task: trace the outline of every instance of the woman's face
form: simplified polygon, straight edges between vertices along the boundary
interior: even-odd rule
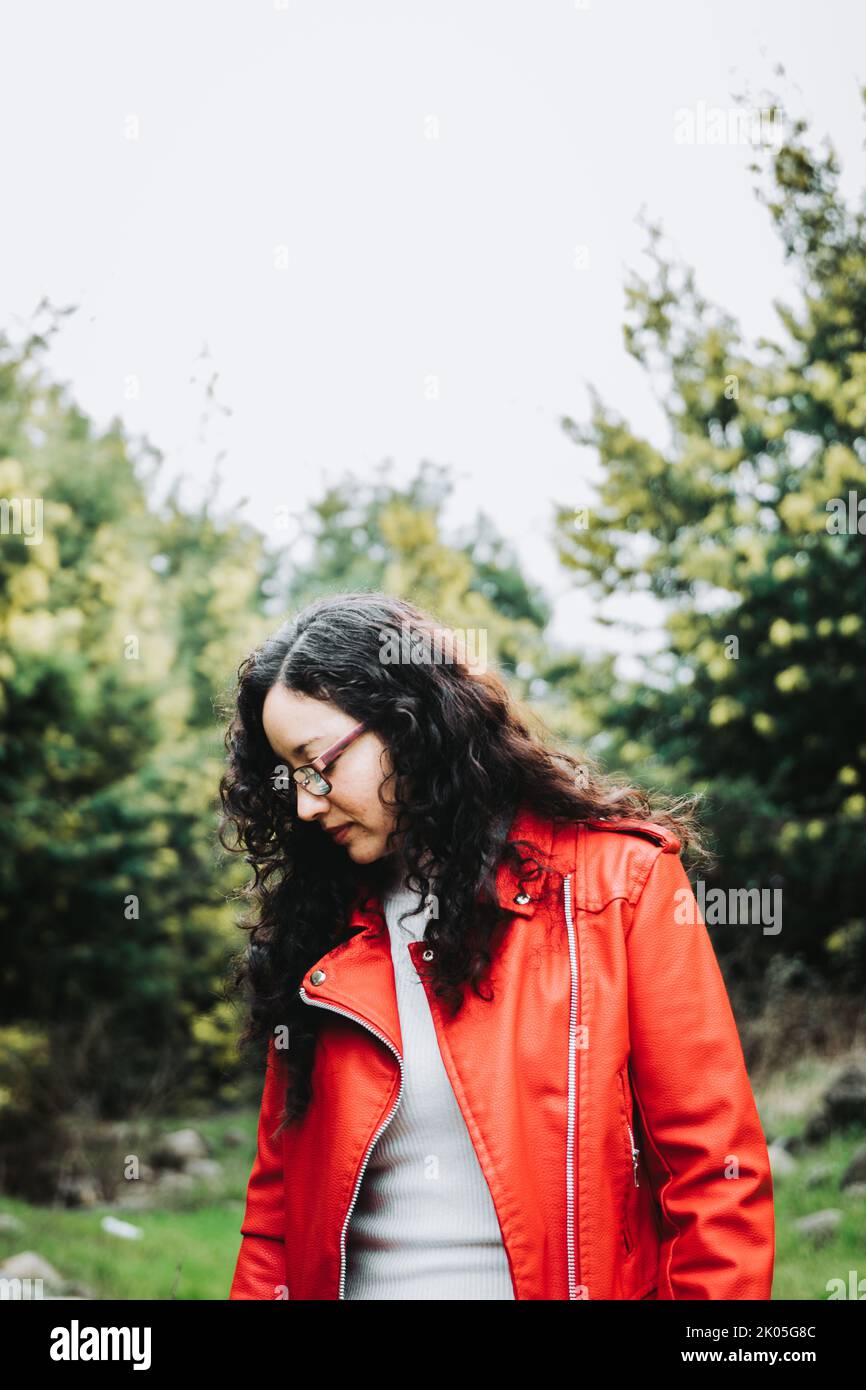
[[[336,843],[358,864],[369,864],[386,854],[386,838],[394,823],[394,814],[379,802],[379,788],[393,767],[386,744],[370,729],[363,731],[323,772],[333,789],[329,795],[316,795],[302,786],[296,786],[298,818],[319,823],[323,834],[350,823],[347,835]],[[292,771],[309,763],[359,723],[328,700],[315,699],[277,684],[270,689],[264,701],[262,717],[266,737],[277,758]]]

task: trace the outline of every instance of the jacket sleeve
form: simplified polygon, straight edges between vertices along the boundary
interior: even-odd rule
[[[678,852],[658,852],[635,904],[627,935],[631,1082],[644,1133],[645,1161],[662,1220],[658,1299],[770,1300],[775,1252],[773,1189],[768,1153],[728,995],[701,912]]]
[[[241,1228],[242,1240],[228,1299],[273,1300],[288,1296],[285,1263],[282,1137],[272,1137],[281,1120],[285,1095],[286,1071],[272,1036],[269,1042],[264,1084],[259,1117],[257,1149],[248,1184],[245,1213]]]

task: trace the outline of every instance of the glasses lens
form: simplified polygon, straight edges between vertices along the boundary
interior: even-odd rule
[[[330,789],[329,785],[317,770],[310,768],[296,770],[292,777],[295,783],[315,795],[327,795]]]

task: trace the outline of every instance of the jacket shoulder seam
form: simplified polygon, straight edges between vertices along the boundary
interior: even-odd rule
[[[661,855],[669,850],[667,846],[654,847],[648,847],[645,854],[640,858],[636,864],[628,900],[631,906],[635,908],[645,888],[653,867]]]
[[[591,893],[588,866],[589,836],[578,834],[578,853],[576,857],[577,883],[582,886],[582,896],[575,905],[592,912],[601,912],[611,903],[618,900],[626,901],[632,909],[636,906],[653,866],[660,854],[673,851],[673,844],[657,845],[643,841],[637,845],[632,844],[634,858],[625,881],[619,875],[608,884],[593,885]]]

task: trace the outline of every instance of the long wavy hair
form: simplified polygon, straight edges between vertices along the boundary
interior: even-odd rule
[[[492,960],[491,937],[509,917],[496,901],[496,872],[502,861],[511,861],[521,882],[532,882],[550,871],[540,847],[527,840],[506,840],[514,815],[522,807],[560,822],[637,817],[667,826],[693,854],[706,857],[695,815],[696,797],[666,801],[603,775],[594,760],[548,746],[526,726],[502,677],[468,662],[460,636],[407,601],[381,592],[361,591],[318,599],[283,625],[241,663],[225,738],[228,765],[219,785],[223,814],[217,834],[224,849],[243,854],[255,873],[241,895],[254,901],[254,910],[237,924],[250,938],[231,961],[228,993],[246,995],[248,1011],[237,1049],[265,1046],[279,1025],[289,1029],[284,1125],[303,1116],[311,1100],[315,1040],[323,1011],[306,1007],[298,995],[301,979],[312,963],[352,934],[347,924],[353,902],[381,891],[391,849],[398,849],[410,885],[424,900],[434,887],[441,914],[428,920],[425,938],[436,945],[431,984],[452,1015],[461,1008],[466,985],[485,1000],[484,980]],[[378,734],[389,750],[393,771],[383,779],[378,798],[396,817],[383,860],[358,866],[315,824],[299,820],[292,779],[287,792],[275,787],[275,770],[282,765],[263,732],[262,710],[266,694],[278,682],[297,693],[328,700]],[[449,659],[383,662],[383,639],[407,633]],[[541,896],[553,887],[545,878]]]

